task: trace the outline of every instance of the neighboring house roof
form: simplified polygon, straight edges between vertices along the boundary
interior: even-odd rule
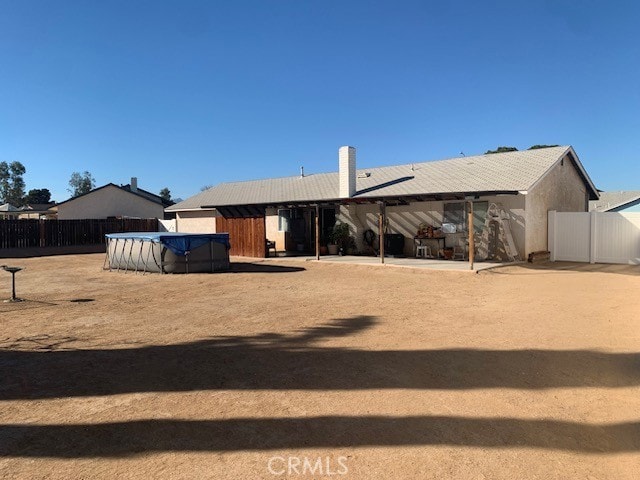
[[[444,160],[357,170],[357,192],[352,198],[358,199],[480,192],[516,192],[530,190],[561,158],[570,155],[589,192],[590,198],[598,198],[597,190],[586,173],[573,149],[569,146],[562,146],[531,150],[463,157]],[[339,200],[339,172],[290,177],[219,184],[166,209],[168,211],[175,211],[241,205],[270,205],[286,202],[311,202]]]
[[[640,204],[640,191],[619,191],[615,192],[600,192],[600,200],[589,201],[589,211],[608,212],[615,212]]]
[[[21,211],[40,212],[45,212],[51,208],[52,207],[56,205],[54,201],[49,203],[37,204],[29,204],[25,205],[20,208]]]
[[[131,185],[127,184],[119,187],[126,190],[131,193],[135,193],[139,195],[147,198],[157,203],[161,203],[165,206],[169,206],[174,204],[175,202],[166,200],[160,196],[145,190],[138,187],[135,192],[131,191]]]
[[[84,194],[73,197],[57,204],[56,206],[62,205],[80,198],[102,189],[109,187],[114,187],[119,189],[123,191],[143,198],[154,203],[160,204],[166,207],[172,204],[172,202],[168,202],[163,199],[159,196],[145,190],[139,188],[138,187],[136,191],[132,191],[130,185],[121,186],[111,183],[96,188]]]
[[[8,203],[6,203],[1,205],[0,206],[0,212],[19,212],[19,209],[12,205]]]

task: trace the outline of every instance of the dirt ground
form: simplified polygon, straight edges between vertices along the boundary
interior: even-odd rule
[[[501,268],[477,274],[291,261],[236,263],[233,272],[220,274],[148,275],[102,271],[102,254],[0,261],[27,267],[17,274],[18,295],[29,301],[16,304],[0,303],[0,478],[303,478],[313,472],[317,478],[638,479],[640,450],[640,267],[555,264]],[[0,298],[9,297],[10,275],[0,271]]]

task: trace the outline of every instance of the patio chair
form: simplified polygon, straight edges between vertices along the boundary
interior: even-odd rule
[[[416,252],[415,257],[418,258],[433,258],[432,252],[431,251],[431,247],[426,245],[420,245],[416,246]]]
[[[467,241],[461,242],[459,240],[453,248],[453,260],[460,259],[460,260],[464,260],[466,259],[467,251]]]
[[[266,243],[267,257],[271,256],[270,255],[270,250],[273,250],[274,254],[272,255],[275,257],[277,257],[276,243],[275,241],[271,241],[267,239],[266,238]]]

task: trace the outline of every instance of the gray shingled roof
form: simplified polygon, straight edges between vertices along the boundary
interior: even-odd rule
[[[527,191],[572,147],[562,146],[531,150],[455,158],[443,160],[384,167],[358,169],[356,195],[352,198],[374,198],[453,193]],[[265,205],[292,202],[309,202],[339,200],[339,172],[332,173],[309,174],[304,177],[289,177],[219,184],[166,209],[172,211],[239,205]],[[595,196],[595,188],[574,155],[576,160]],[[366,172],[371,174],[365,178],[359,177]]]
[[[589,210],[602,212],[611,211],[615,211],[639,204],[640,204],[640,191],[618,191],[616,192],[600,192],[600,198],[601,199],[589,202]]]

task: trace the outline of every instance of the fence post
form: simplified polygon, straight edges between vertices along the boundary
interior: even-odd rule
[[[550,251],[550,260],[556,262],[556,247],[557,223],[557,219],[556,210],[548,211],[548,248]]]
[[[590,249],[589,260],[592,265],[596,262],[596,254],[597,244],[596,240],[597,236],[597,212],[593,210],[590,214],[590,236],[589,241]]]
[[[41,218],[39,220],[39,246],[44,248],[45,244],[45,223],[44,225],[45,220]]]

